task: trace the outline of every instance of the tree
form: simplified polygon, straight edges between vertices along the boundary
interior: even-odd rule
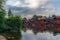
[[[26,22],[27,20],[27,18],[23,18],[23,22]]]
[[[9,7],[8,13],[8,17],[10,16],[14,16],[13,15],[10,8]]]
[[[25,22],[28,20],[25,18],[23,18],[22,23],[22,29],[25,33],[26,31],[25,24],[26,26]]]
[[[4,26],[5,16],[5,11],[3,5],[3,0],[0,0],[0,30],[4,28],[5,24]]]
[[[33,29],[34,36],[35,35],[37,35],[38,31]]]
[[[58,34],[55,32],[53,32],[53,35],[56,36]]]
[[[10,27],[6,30],[10,31],[8,33],[12,34],[12,36],[16,36],[16,39],[19,40],[21,39],[21,31],[22,25],[22,21],[21,17],[17,16],[10,16],[12,17],[8,17],[5,22],[6,26]]]
[[[35,20],[39,19],[38,18],[37,15],[34,15],[32,19]]]
[[[22,26],[21,21],[22,23],[21,17],[15,16],[10,16],[12,17],[5,18],[5,11],[3,5],[3,0],[0,0],[0,34],[7,35],[4,37],[9,36],[7,37],[11,36],[9,37],[14,37],[15,40],[21,40],[21,24]],[[5,34],[3,31],[1,34],[1,32],[2,28],[4,32],[5,30]],[[11,12],[10,9],[9,11]],[[8,31],[8,32],[7,33],[7,31]]]
[[[56,15],[52,15],[52,19],[55,19],[56,17]]]

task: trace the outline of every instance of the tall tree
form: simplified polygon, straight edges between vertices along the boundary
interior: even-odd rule
[[[5,16],[5,11],[3,5],[3,0],[0,0],[0,28],[1,30],[4,26]]]
[[[8,16],[13,16],[13,15],[10,8],[9,8],[8,12]]]

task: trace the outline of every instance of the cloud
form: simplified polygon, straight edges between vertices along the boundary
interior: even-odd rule
[[[28,8],[36,8],[46,3],[48,0],[26,0],[25,2],[30,4],[26,6],[30,7]]]
[[[54,0],[21,0],[19,1],[15,1],[17,2],[13,3],[13,7],[12,5],[7,6],[13,11],[11,12],[15,15],[21,16],[20,15],[23,17],[27,17],[28,18],[33,17],[31,16],[36,14],[37,15],[41,15],[48,16],[54,14],[58,13],[57,12],[56,9],[52,3],[54,3]],[[39,7],[34,8],[29,8],[31,7],[32,7],[35,2],[39,4],[37,6]],[[28,6],[30,5],[30,7]],[[32,4],[30,4],[30,3],[31,3]],[[36,5],[35,4],[35,6],[36,6]]]
[[[21,3],[22,2],[18,1],[11,6],[15,6],[20,7]]]
[[[33,9],[37,8],[42,5],[43,5],[49,1],[50,0],[18,0],[20,1],[16,1],[15,4],[13,1],[9,1],[9,4],[8,2],[5,4],[18,7],[27,7],[32,9],[33,7]]]
[[[16,15],[20,16],[20,14],[23,18],[24,16],[28,18],[33,17],[31,16],[36,14],[37,15],[41,15],[48,16],[50,13],[52,15],[53,14],[55,10],[54,6],[50,5],[48,5],[46,6],[39,7],[36,9],[32,9],[25,7],[21,7],[11,6],[7,6],[10,8],[14,14],[15,15]]]

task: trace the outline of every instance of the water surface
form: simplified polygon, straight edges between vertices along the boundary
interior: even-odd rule
[[[53,34],[48,32],[40,33],[39,33],[36,35],[34,35],[32,31],[28,30],[27,32],[23,32],[22,30],[22,40],[60,40],[60,34],[58,34],[55,36],[53,36]]]

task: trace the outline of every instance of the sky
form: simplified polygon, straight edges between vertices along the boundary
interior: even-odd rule
[[[24,17],[28,17],[29,18],[33,16],[34,15],[41,15],[45,16],[54,15],[52,14],[60,15],[60,0],[7,0],[6,3],[6,10],[8,10],[10,8],[11,9],[13,14],[16,15]]]

